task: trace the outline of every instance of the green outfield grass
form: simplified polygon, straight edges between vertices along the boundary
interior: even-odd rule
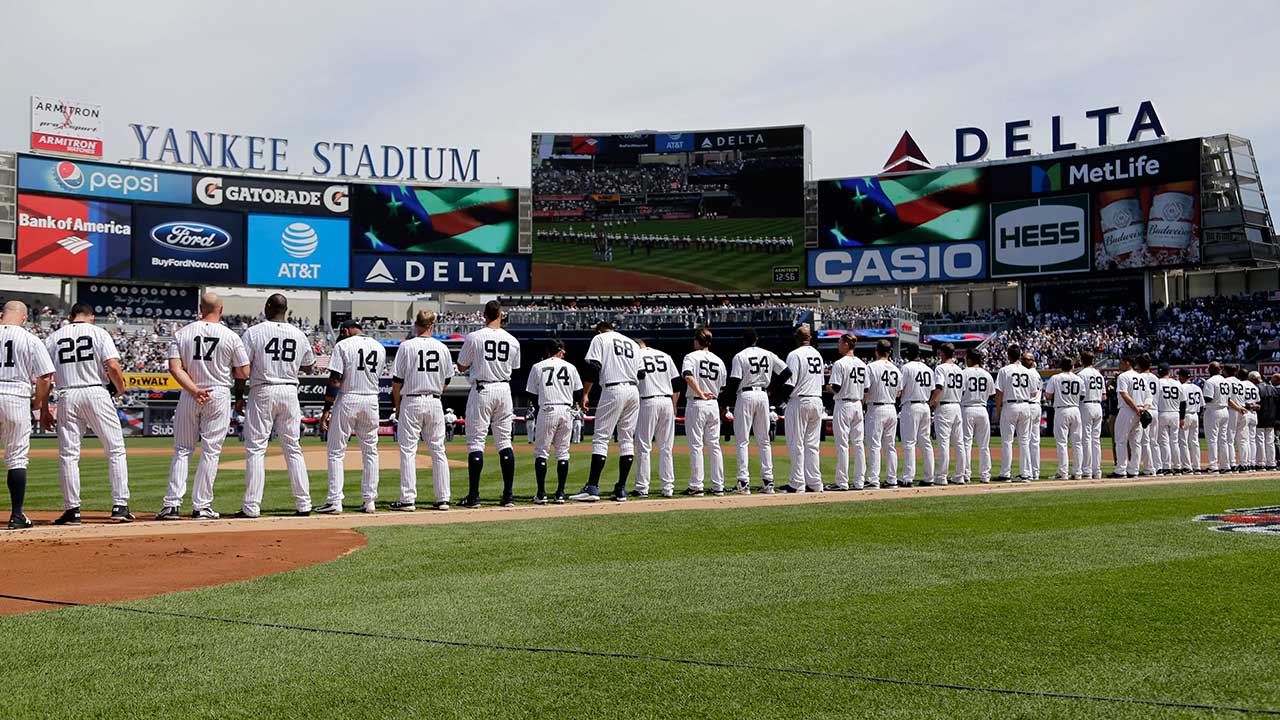
[[[136,514],[158,512],[167,487],[170,456],[136,452],[129,456],[131,506]],[[57,458],[33,458],[28,474],[27,510],[54,510],[62,507]],[[85,457],[81,459],[82,506],[87,510],[107,510],[111,504],[105,457]],[[244,489],[244,470],[221,469],[216,480],[214,509],[227,514],[239,509]],[[292,514],[294,507],[286,471],[267,471],[263,514]],[[517,465],[515,492],[518,502],[529,502],[535,490],[532,449],[523,436],[516,436]],[[447,446],[450,459],[464,465],[451,468],[452,497],[459,500],[467,491],[466,446],[460,436]],[[360,503],[359,449],[354,441],[348,451],[344,507],[358,510]],[[503,492],[497,456],[490,445],[482,478],[482,500],[494,504]],[[576,493],[589,477],[590,445],[574,446],[567,491]],[[399,479],[398,459],[383,460],[380,475],[380,503],[398,499]],[[327,491],[327,476],[324,462],[308,463],[313,503],[322,505]],[[428,505],[433,498],[428,455],[420,454],[418,477],[420,502]],[[783,438],[774,442],[774,476],[783,482],[788,477],[791,465]],[[171,438],[137,438],[126,440],[127,448],[145,450],[173,447]],[[686,487],[689,475],[688,455],[675,453],[676,492]],[[731,443],[723,445],[727,487],[732,487],[736,469],[736,447]],[[614,443],[601,485],[606,492],[617,479],[616,447]],[[241,443],[229,437],[222,462],[244,458]],[[1041,475],[1049,479],[1058,471],[1052,453],[1042,460]],[[825,482],[833,482],[835,458],[823,457],[821,467]],[[751,448],[753,487],[758,487],[760,475],[757,451]],[[1104,474],[1111,471],[1110,438],[1103,438]],[[54,439],[35,439],[32,450],[57,449]],[[323,450],[324,445],[317,437],[303,438],[304,450]],[[555,492],[555,464],[548,471],[548,492]],[[379,441],[382,448],[395,448],[393,438],[385,437]],[[0,490],[0,511],[8,505],[7,495]],[[190,462],[189,479],[194,476],[198,455]],[[655,459],[651,491],[657,493]],[[922,461],[917,460],[917,480],[923,476]],[[85,448],[97,448],[97,440],[87,439]],[[1052,448],[1052,439],[1042,438],[1042,447]],[[999,473],[999,460],[993,463],[993,476]],[[684,447],[684,437],[677,437],[677,449]],[[833,447],[829,438],[822,446],[828,450]],[[268,452],[279,452],[275,442]],[[998,438],[991,445],[999,448]]]
[[[1276,612],[1280,539],[1213,532],[1189,519],[1197,514],[1277,502],[1275,481],[1258,481],[1014,494],[368,529],[368,548],[325,565],[226,586],[126,603],[132,608],[444,640],[632,653],[1025,690],[1280,708],[1280,616]],[[89,607],[0,618],[0,651],[9,659],[0,678],[6,717],[689,718],[1190,718],[1246,715],[949,690],[634,660],[454,647],[134,614]],[[38,578],[9,578],[4,591],[39,594]]]
[[[627,225],[620,232],[669,236],[716,237],[740,237],[789,236],[795,240],[794,250],[787,254],[716,252],[674,249],[654,249],[650,256],[638,248],[633,255],[624,245],[614,246],[614,263],[603,265],[594,258],[593,246],[541,241],[534,242],[535,274],[540,263],[590,266],[649,273],[691,283],[712,291],[795,289],[803,287],[803,282],[774,286],[772,267],[785,265],[800,266],[802,281],[805,261],[802,220],[798,218],[744,219],[650,221]],[[535,222],[535,230],[568,230],[570,223],[553,223]],[[576,230],[586,230],[590,223],[571,223]]]

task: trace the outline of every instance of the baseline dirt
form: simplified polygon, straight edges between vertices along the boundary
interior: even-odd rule
[[[23,536],[8,543],[0,560],[0,589],[2,593],[86,603],[103,603],[144,598],[166,593],[240,581],[301,568],[339,558],[365,546],[366,537],[350,529],[315,528],[285,533],[246,527],[243,532],[201,532],[184,528],[182,533],[108,537],[77,537],[70,533],[48,538],[32,532],[14,533]],[[0,599],[0,615],[49,610],[51,606]]]
[[[32,515],[40,523],[31,530],[0,532],[0,548],[11,542],[64,540],[71,538],[106,538],[160,536],[172,537],[187,534],[241,534],[252,531],[287,534],[311,530],[328,530],[372,527],[526,520],[553,517],[569,517],[691,510],[726,509],[813,503],[882,501],[943,496],[1017,493],[1193,484],[1216,484],[1261,479],[1280,479],[1280,473],[1246,473],[1229,475],[1145,478],[1125,480],[1040,481],[1028,484],[994,483],[839,492],[711,497],[633,500],[623,503],[602,500],[598,502],[539,506],[521,504],[511,508],[486,507],[473,510],[454,509],[446,512],[423,510],[412,513],[383,511],[375,514],[349,512],[339,515],[301,517],[275,516],[241,520],[223,519],[212,521],[143,521],[126,524],[107,524],[105,514],[85,516],[86,525],[79,527],[52,527],[47,522],[53,514]]]

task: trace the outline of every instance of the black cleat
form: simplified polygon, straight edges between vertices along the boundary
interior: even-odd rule
[[[775,487],[777,493],[786,494],[796,494],[801,492],[795,488],[788,483],[783,484]]]
[[[53,525],[81,525],[81,516],[80,507],[66,509],[59,517],[52,521]]]
[[[478,497],[467,496],[456,504],[460,507],[470,509],[474,509],[482,506]]]
[[[119,522],[131,522],[135,520],[134,515],[129,511],[129,507],[126,505],[116,505],[112,507],[110,518],[111,520]]]
[[[193,510],[191,517],[196,520],[215,520],[221,518],[220,514],[210,508],[206,507]]]
[[[248,513],[242,508],[228,517],[235,519],[257,519],[259,515]]]
[[[33,522],[22,513],[12,514],[8,522],[8,529],[13,530],[19,530],[33,528]]]
[[[998,477],[992,478],[992,482],[1011,482],[1011,476],[996,476]]]
[[[509,507],[514,507],[515,503],[513,497],[508,495],[503,495],[499,503],[499,506],[504,508]]]
[[[414,502],[410,502],[392,501],[387,508],[393,511],[408,512],[413,512],[416,510],[416,506]]]
[[[629,492],[629,497],[641,499],[645,499],[649,497],[649,492],[642,492],[635,490]]]
[[[165,506],[156,514],[154,519],[158,521],[179,520],[180,518],[180,508],[175,506]]]
[[[432,509],[438,511],[448,511],[450,508],[450,504],[446,501],[441,501],[439,502],[434,502],[432,505]]]
[[[704,495],[704,491],[688,487],[682,491],[681,495],[692,497],[701,497]]]
[[[306,510],[304,511],[300,510],[296,510],[293,514],[294,517],[306,517],[311,515],[312,510]]]
[[[565,504],[567,500],[566,494],[557,492],[551,499],[552,504]]]

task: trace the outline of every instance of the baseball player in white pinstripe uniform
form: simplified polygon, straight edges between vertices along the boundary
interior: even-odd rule
[[[1189,369],[1181,368],[1178,372],[1179,380],[1182,384],[1182,391],[1185,403],[1181,427],[1183,455],[1181,461],[1181,468],[1186,473],[1202,473],[1202,461],[1199,436],[1200,414],[1204,409],[1204,395],[1201,388],[1192,383]]]
[[[1059,465],[1056,480],[1081,479],[1083,472],[1082,448],[1083,434],[1080,406],[1085,396],[1085,382],[1073,372],[1074,364],[1072,359],[1063,357],[1059,364],[1060,372],[1050,377],[1044,389],[1046,401],[1053,405],[1053,430]]]
[[[634,497],[649,497],[651,458],[655,445],[658,457],[658,473],[661,495],[666,498],[674,495],[674,468],[673,463],[674,421],[679,395],[672,383],[681,377],[679,369],[669,354],[656,348],[647,347],[643,340],[638,340],[640,351],[639,358],[645,374],[639,380],[640,405],[637,428],[636,476]]]
[[[57,420],[56,424],[59,442],[60,474],[65,511],[53,524],[80,524],[80,482],[79,461],[82,438],[86,430],[93,430],[106,450],[113,500],[111,518],[122,523],[135,519],[129,509],[128,469],[119,415],[112,398],[123,395],[125,383],[117,347],[107,332],[93,325],[94,313],[89,304],[77,303],[70,309],[69,323],[47,337],[45,343],[55,365],[55,383],[59,391]],[[47,398],[41,414],[49,412]]]
[[[1204,420],[1208,457],[1208,472],[1226,473],[1230,469],[1228,447],[1230,443],[1228,432],[1230,410],[1228,406],[1229,392],[1219,363],[1211,362],[1208,367],[1209,376],[1202,385],[1204,405]]]
[[[965,368],[963,372],[964,387],[961,398],[963,420],[961,450],[957,460],[958,483],[965,484],[973,478],[972,465],[972,452],[975,445],[978,449],[978,478],[981,483],[991,483],[991,455],[990,451],[991,421],[987,408],[988,402],[995,393],[995,382],[988,371],[982,367],[983,354],[974,348],[965,354]]]
[[[911,487],[914,481],[916,468],[916,450],[918,445],[923,462],[922,485],[932,485],[936,470],[931,431],[929,400],[934,388],[933,371],[926,365],[918,360],[918,346],[904,345],[901,349],[901,356],[906,362],[900,368],[903,379],[899,417],[899,427],[902,444],[902,474],[898,484],[902,487]]]
[[[1094,367],[1094,354],[1089,351],[1082,351],[1079,355],[1080,368],[1076,373],[1085,386],[1085,396],[1081,406],[1082,444],[1081,471],[1084,478],[1101,479],[1101,432],[1104,414],[1103,405],[1105,398],[1105,381],[1100,372]]]
[[[892,344],[887,340],[882,339],[877,342],[875,351],[876,359],[868,365],[868,388],[866,396],[867,411],[865,415],[866,439],[869,464],[866,483],[866,487],[879,488],[883,462],[886,487],[897,487],[898,457],[895,442],[897,431],[897,419],[896,404],[901,392],[901,371],[889,358],[892,351]]]
[[[301,414],[298,395],[299,372],[309,373],[315,365],[315,356],[307,337],[301,330],[287,322],[288,308],[286,297],[278,293],[270,296],[265,303],[265,320],[249,328],[242,337],[251,365],[248,402],[244,425],[244,440],[246,455],[246,487],[242,507],[233,517],[258,518],[265,485],[265,455],[272,431],[278,435],[286,463],[295,502],[295,515],[310,515],[311,503],[308,473],[300,444]],[[244,402],[237,398],[237,407]]]
[[[535,450],[535,477],[537,487],[533,502],[540,505],[547,503],[546,482],[550,452],[555,449],[557,464],[557,489],[552,500],[557,504],[564,504],[570,455],[571,409],[581,401],[583,384],[576,368],[564,359],[564,344],[558,340],[552,340],[548,345],[546,358],[531,368],[526,385],[526,392],[535,398],[541,419],[537,424]]]
[[[576,501],[593,502],[599,499],[599,480],[606,462],[610,439],[616,428],[619,448],[619,477],[610,499],[620,502],[626,500],[626,482],[634,460],[634,434],[638,422],[639,400],[638,381],[644,373],[638,355],[639,347],[633,340],[615,331],[611,323],[601,322],[596,325],[597,334],[593,337],[586,355],[589,376],[584,383],[583,409],[586,413],[592,387],[597,378],[602,388],[594,422],[592,450],[592,461],[588,482],[580,492],[569,498]]]
[[[345,479],[344,460],[351,435],[355,434],[360,445],[362,464],[361,495],[361,511],[367,513],[375,513],[380,469],[378,446],[378,431],[380,423],[379,392],[379,379],[386,353],[382,344],[365,334],[357,321],[348,320],[340,327],[341,336],[335,344],[329,366],[330,376],[326,389],[325,406],[320,421],[321,430],[327,432],[328,472],[328,494],[325,503],[315,510],[321,514],[337,514],[342,511],[343,489]]]
[[[955,349],[953,343],[942,343],[939,347],[940,362],[934,367],[934,387],[929,402],[934,411],[934,433],[938,442],[936,460],[935,485],[947,485],[949,478],[952,451],[959,449],[963,421],[960,403],[963,386],[963,371],[954,359]],[[960,477],[957,471],[956,478]]]
[[[449,349],[433,336],[436,319],[435,312],[419,311],[414,324],[417,335],[399,345],[393,368],[392,396],[395,414],[398,419],[397,433],[400,463],[400,498],[389,506],[394,511],[412,511],[416,509],[417,485],[417,447],[425,439],[431,457],[434,495],[433,510],[448,510],[451,495],[450,470],[445,448],[446,434],[446,415],[442,409],[441,396],[454,374],[454,364]]]
[[[1168,364],[1163,363],[1158,366],[1158,379],[1156,405],[1158,412],[1157,438],[1159,458],[1159,474],[1166,475],[1178,474],[1182,467],[1183,449],[1182,445],[1183,437],[1181,432],[1184,419],[1186,399],[1183,395],[1182,383],[1170,375],[1170,368]]]
[[[1239,367],[1235,365],[1228,365],[1224,367],[1224,379],[1223,384],[1227,397],[1227,405],[1229,410],[1227,426],[1228,430],[1228,454],[1229,461],[1227,467],[1233,472],[1242,472],[1244,461],[1244,454],[1240,446],[1241,442],[1241,429],[1247,410],[1243,402],[1244,389],[1242,380],[1238,377]]]
[[[1033,471],[1030,455],[1033,451],[1031,426],[1038,418],[1038,404],[1032,401],[1034,386],[1031,376],[1036,374],[1021,364],[1021,349],[1014,343],[1007,348],[1008,364],[1000,369],[995,380],[995,422],[1000,427],[1002,446],[1001,473],[997,480],[1006,481],[1011,479],[1015,437],[1018,444],[1020,474],[1016,480],[1030,483]]]
[[[1136,367],[1139,373],[1139,378],[1144,387],[1148,411],[1152,419],[1150,425],[1142,428],[1141,435],[1141,457],[1139,473],[1152,477],[1157,475],[1160,468],[1158,444],[1158,438],[1160,422],[1158,404],[1158,379],[1151,369],[1151,358],[1144,353],[1137,358]]]
[[[851,448],[853,469],[852,489],[861,490],[865,488],[866,469],[864,400],[869,383],[869,368],[854,352],[856,337],[850,333],[846,333],[838,340],[838,349],[842,356],[832,366],[829,383],[835,405],[833,412],[833,432],[836,448],[836,461],[835,482],[827,486],[828,490],[842,491],[851,489],[849,469]]]
[[[808,325],[800,325],[795,334],[797,348],[790,352],[785,362],[790,373],[786,381],[790,394],[785,412],[785,427],[791,470],[789,482],[782,485],[779,490],[786,493],[823,492],[824,488],[820,470],[820,444],[823,409],[821,395],[824,383],[824,362],[819,352],[811,346],[812,335]],[[767,494],[774,492],[774,488],[766,483],[762,491]]]
[[[487,436],[491,428],[498,453],[504,486],[500,506],[507,507],[514,505],[513,492],[515,461],[512,445],[513,404],[510,383],[513,372],[521,367],[521,348],[519,342],[501,326],[503,315],[501,306],[495,299],[486,303],[483,313],[487,326],[468,334],[458,357],[457,365],[460,372],[469,374],[472,385],[466,408],[466,422],[469,486],[468,495],[458,504],[465,508],[480,508],[479,488]]]
[[[0,316],[0,437],[4,445],[8,488],[11,500],[11,514],[8,523],[8,529],[28,529],[34,524],[24,514],[24,507],[33,407],[43,408],[47,406],[54,369],[53,363],[45,346],[32,334],[23,327],[28,317],[28,308],[21,301],[7,301]],[[53,428],[52,418],[41,418],[47,430]]]
[[[186,491],[189,462],[198,440],[201,452],[192,489],[192,517],[196,519],[216,519],[220,516],[212,508],[214,484],[221,452],[230,426],[233,384],[243,393],[243,385],[249,374],[249,358],[241,338],[221,323],[223,300],[211,291],[200,298],[200,319],[176,331],[168,348],[168,362],[170,373],[182,388],[174,419],[174,454],[170,469],[168,489],[156,520],[177,520]]]
[[[697,329],[693,342],[694,350],[686,355],[682,363],[682,374],[688,387],[686,395],[685,425],[690,454],[690,477],[686,495],[701,496],[705,493],[704,472],[704,450],[706,450],[712,496],[724,496],[724,471],[722,450],[720,444],[721,408],[719,399],[728,375],[724,362],[711,351],[712,333],[707,327]]]
[[[736,398],[733,411],[733,425],[736,443],[736,493],[750,494],[749,447],[753,433],[758,447],[763,485],[772,484],[774,479],[770,428],[772,412],[770,408],[768,391],[774,376],[786,373],[786,364],[775,353],[757,346],[758,337],[753,327],[745,331],[746,347],[735,355],[730,364],[728,394]]]

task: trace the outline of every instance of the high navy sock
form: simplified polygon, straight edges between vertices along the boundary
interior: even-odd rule
[[[606,463],[606,455],[593,454],[592,456],[588,487],[599,488],[599,480]]]
[[[16,515],[21,515],[23,511],[25,496],[27,473],[27,468],[16,468],[8,470],[7,479],[8,488],[11,498],[11,514]]]
[[[624,455],[619,457],[619,479],[615,489],[620,489],[625,492],[628,480],[634,459],[634,455]]]
[[[569,460],[559,460],[557,463],[557,469],[558,487],[557,494],[564,496],[569,469]]]
[[[537,496],[545,496],[545,483],[548,466],[548,462],[546,458],[535,458],[535,463],[534,461],[537,490]]]
[[[469,493],[468,497],[473,499],[479,497],[479,493],[480,477],[483,469],[484,461],[484,453],[479,451],[469,453],[468,458],[469,488]]]
[[[514,452],[510,447],[509,448],[499,451],[500,467],[504,485],[503,497],[509,498],[512,496],[514,479],[515,464]]]

